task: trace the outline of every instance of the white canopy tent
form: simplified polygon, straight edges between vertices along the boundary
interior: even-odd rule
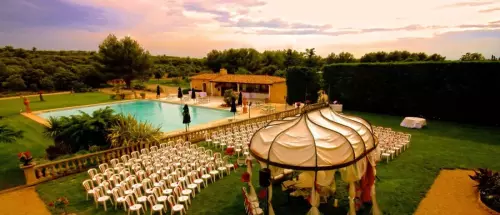
[[[350,214],[355,214],[354,203],[354,182],[360,180],[369,165],[376,166],[371,156],[376,148],[377,142],[370,124],[361,118],[340,115],[329,108],[325,108],[307,112],[300,115],[270,122],[255,133],[250,142],[250,154],[267,167],[272,166],[289,169],[308,171],[314,171],[314,180],[316,184],[318,171],[339,169],[342,175],[343,180],[350,183]],[[312,185],[311,200],[312,207],[308,214],[319,214],[319,195]],[[374,188],[372,188],[374,214],[379,213],[375,200]],[[269,214],[274,215],[271,203],[271,197],[269,197]],[[272,189],[270,185],[268,193],[272,196]]]

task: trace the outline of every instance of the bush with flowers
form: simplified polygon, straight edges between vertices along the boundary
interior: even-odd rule
[[[22,162],[24,166],[26,166],[30,165],[32,160],[33,160],[33,158],[30,152],[28,151],[24,152],[20,152],[18,155],[18,159],[19,157],[20,162]]]
[[[233,155],[235,151],[233,147],[229,147],[225,150],[225,154],[231,156]]]
[[[49,207],[54,208],[57,210],[63,211],[62,212],[63,215],[67,215],[68,214],[66,208],[68,204],[69,206],[69,200],[65,197],[60,197],[54,201],[49,203],[48,204]]]

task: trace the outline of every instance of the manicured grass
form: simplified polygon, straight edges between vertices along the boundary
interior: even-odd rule
[[[22,151],[30,151],[35,159],[45,157],[45,147],[53,144],[53,141],[42,134],[43,130],[43,126],[19,114],[19,110],[24,106],[21,99],[10,99],[8,100],[0,100],[0,115],[4,117],[0,123],[10,125],[13,127],[24,131],[24,138],[18,140],[14,143],[0,143],[0,190],[16,186],[25,184],[24,176],[19,166],[19,162],[16,154]],[[32,110],[39,110],[64,107],[106,102],[110,101],[109,96],[101,93],[84,93],[80,94],[65,94],[45,96],[45,102],[40,102],[37,97],[30,98]]]
[[[91,104],[96,103],[111,102],[109,95],[97,92],[92,93],[82,93],[70,94],[48,95],[44,95],[44,102],[41,102],[38,97],[30,97],[30,106],[33,111],[49,109],[66,107]],[[23,100],[19,98],[15,98],[17,99],[0,100],[0,116],[4,116],[16,115],[20,113],[20,110],[24,110]]]
[[[429,121],[427,128],[420,130],[405,129],[398,126],[403,117],[398,117],[365,113],[352,113],[368,120],[373,124],[386,127],[390,127],[395,130],[407,132],[412,134],[411,148],[389,163],[380,162],[377,168],[377,174],[380,179],[377,183],[377,196],[379,204],[384,214],[413,214],[419,203],[430,187],[441,168],[472,168],[485,167],[500,171],[500,163],[496,157],[500,152],[500,129],[496,128],[465,125],[435,121]],[[209,214],[213,215],[234,214],[243,214],[240,176],[244,168],[240,168],[237,172],[213,184],[202,190],[201,194],[197,195],[188,211],[188,214]],[[37,189],[44,201],[48,201],[61,196],[66,196],[72,201],[71,206],[72,211],[81,214],[104,214],[103,209],[95,210],[92,201],[85,201],[83,188],[81,182],[88,177],[85,172],[39,185]],[[309,209],[309,205],[302,199],[292,198],[288,204],[286,196],[277,185],[273,191],[273,204],[276,214],[304,214]],[[346,214],[347,206],[347,195],[345,183],[341,182],[337,174],[337,193],[335,197],[340,199],[340,208],[335,210],[331,207],[331,203],[321,205],[320,210],[325,214]],[[254,185],[258,185],[258,165],[256,165],[253,179]],[[124,214],[124,211],[111,211],[105,214]]]

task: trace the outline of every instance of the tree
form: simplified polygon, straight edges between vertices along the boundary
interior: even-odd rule
[[[490,59],[492,61],[496,61],[497,59],[493,54]]]
[[[331,52],[333,53],[331,53],[327,56],[325,60],[326,64],[331,64],[336,63],[338,58],[335,53]]]
[[[425,60],[428,61],[443,61],[447,58],[436,53],[431,55]]]
[[[56,90],[69,90],[73,87],[73,83],[79,79],[75,74],[61,67],[57,69],[55,74],[53,75],[52,80],[54,81]]]
[[[224,63],[224,58],[223,53],[217,50],[212,50],[207,54],[206,61],[207,66],[214,72],[219,72],[222,67],[223,61]]]
[[[53,80],[49,77],[45,77],[40,80],[40,88],[42,89],[51,91],[55,89],[55,86]]]
[[[186,103],[185,106],[183,108],[183,124],[185,124],[186,128],[186,132],[188,131],[190,122],[191,122],[191,117],[189,111],[188,105]]]
[[[129,37],[118,40],[115,35],[110,34],[99,46],[98,61],[101,63],[103,72],[110,73],[116,78],[120,78],[124,80],[128,88],[130,88],[132,80],[150,77],[150,70],[152,63],[149,52],[145,51],[139,44],[137,41]]]
[[[305,53],[303,54],[306,56],[305,61],[305,65],[308,67],[319,67],[320,65],[321,58],[315,54],[315,48],[310,48],[312,49],[306,49]]]
[[[235,73],[236,74],[251,74],[248,70],[242,67],[239,67]]]
[[[296,51],[297,50],[288,49],[285,51],[284,58],[284,64],[285,68],[288,68],[292,66],[299,66],[302,62],[303,58],[302,54]]]
[[[4,88],[11,90],[17,90],[15,91],[27,89],[26,88],[26,85],[24,80],[22,79],[20,74],[13,74],[8,77],[3,84],[2,84]]]
[[[163,68],[159,67],[156,67],[154,71],[154,76],[157,80],[158,84],[159,83],[159,79],[161,79],[165,74],[165,70],[164,72]]]
[[[466,54],[462,55],[462,58],[461,56],[460,61],[480,61],[485,60],[484,56],[480,53],[474,52],[475,53],[471,53],[467,52]]]
[[[7,125],[0,125],[0,143],[12,143],[16,141],[16,139],[23,138],[23,136],[24,132],[20,130],[16,130]]]
[[[356,58],[355,60],[354,55],[348,52],[342,52],[340,53],[339,53],[337,57],[338,57],[338,61],[336,62],[341,63],[351,63],[356,61]]]

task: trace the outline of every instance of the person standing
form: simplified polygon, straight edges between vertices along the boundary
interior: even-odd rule
[[[156,98],[159,99],[160,97],[160,87],[161,86],[157,85],[156,94]]]

